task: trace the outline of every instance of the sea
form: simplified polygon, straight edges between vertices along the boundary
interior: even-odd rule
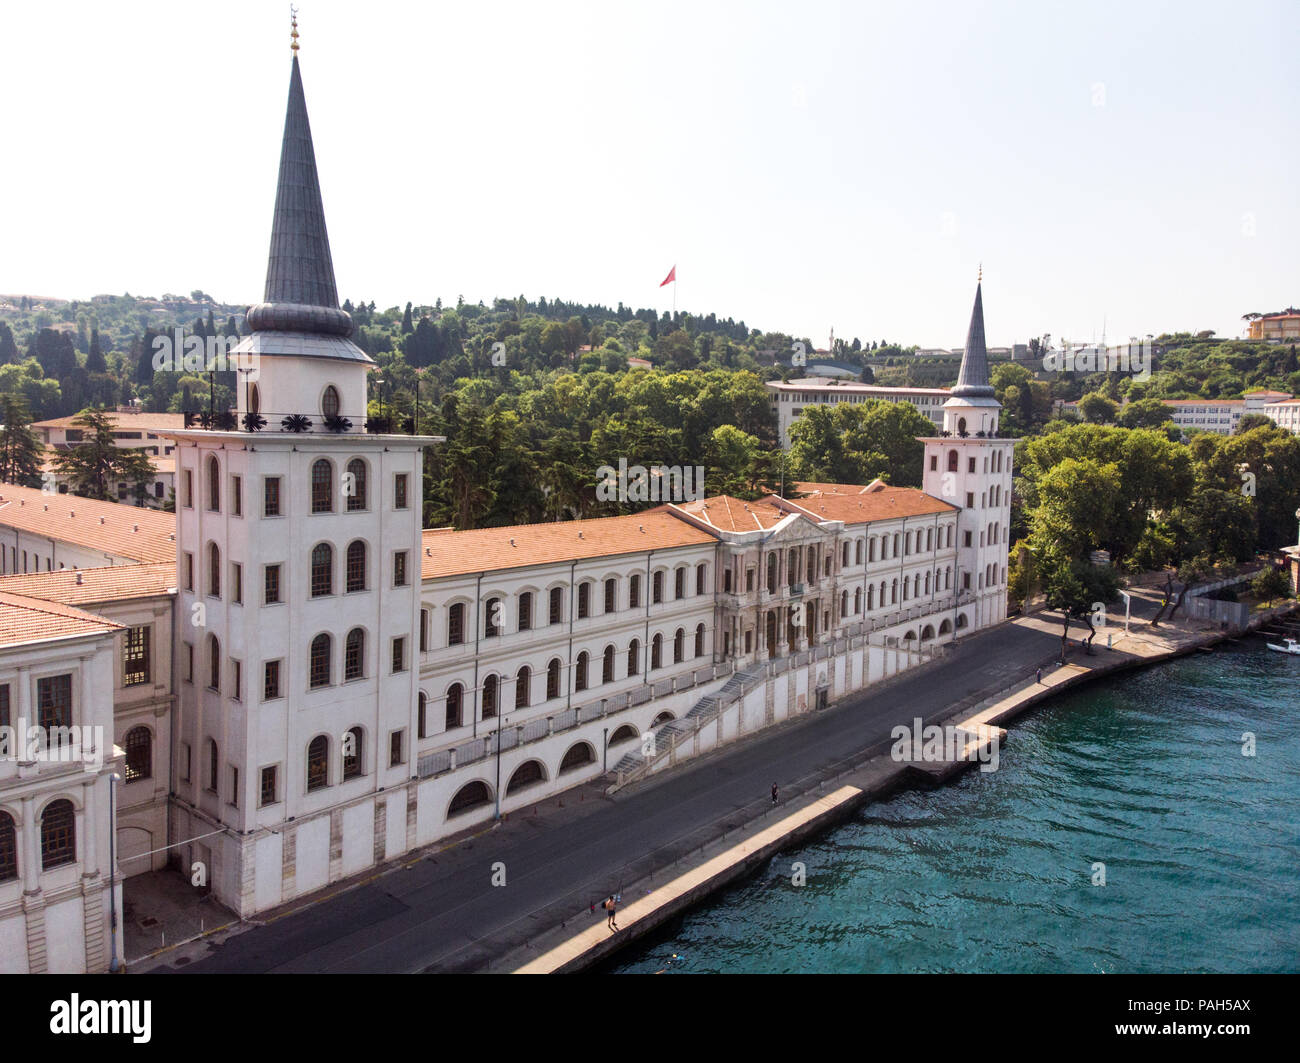
[[[1294,972],[1300,970],[1300,658],[1268,651],[1262,639],[1252,639],[1104,680],[1049,701],[1012,723],[995,772],[968,771],[940,789],[904,791],[872,805],[820,837],[778,854],[759,872],[636,943],[604,966],[608,973],[1171,972]]]

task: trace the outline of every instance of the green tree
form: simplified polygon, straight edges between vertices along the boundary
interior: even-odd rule
[[[0,394],[0,466],[0,482],[35,488],[42,486],[42,464],[44,456],[44,447],[37,433],[30,428],[30,416],[21,398]]]
[[[138,500],[142,499],[153,474],[153,467],[144,451],[138,448],[121,448],[116,445],[113,423],[103,410],[87,409],[77,416],[72,424],[83,432],[83,441],[70,449],[57,452],[52,461],[58,474],[68,479],[71,493],[101,500],[111,500],[115,497],[114,484],[123,480],[130,485]]]
[[[1282,598],[1289,598],[1291,594],[1291,584],[1284,571],[1276,567],[1270,566],[1258,574],[1251,584],[1251,592],[1258,599],[1270,606],[1275,599]]]

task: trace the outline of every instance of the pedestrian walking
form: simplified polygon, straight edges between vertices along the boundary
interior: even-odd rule
[[[771,788],[771,800],[774,807],[778,802],[778,785],[774,782]]]
[[[603,902],[603,906],[606,910],[608,914],[607,925],[612,932],[619,930],[616,923],[617,895],[611,895]]]
[[[1037,684],[1042,684],[1042,670],[1040,665],[1036,671]]]

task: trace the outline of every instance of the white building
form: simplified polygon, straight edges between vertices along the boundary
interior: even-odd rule
[[[112,743],[112,645],[117,626],[101,617],[48,601],[0,592],[0,973],[92,973],[108,969],[110,944],[109,857],[111,786],[109,777],[119,766]]]
[[[947,399],[931,413],[941,434],[925,439],[926,490],[869,485],[798,484],[793,498],[714,498],[613,518],[469,531],[421,530],[423,448],[440,440],[367,432],[366,356],[350,342],[351,320],[338,306],[298,63],[294,58],[265,301],[250,309],[244,349],[260,356],[259,375],[238,389],[239,431],[173,429],[179,492],[174,516],[0,486],[0,545],[13,540],[16,589],[80,604],[111,620],[95,708],[126,751],[118,837],[128,875],[170,858],[242,917],[265,911],[611,770],[642,746],[635,739],[681,722],[740,674],[772,677],[765,708],[746,726],[766,726],[880,679],[882,660],[916,662],[925,648],[1004,618],[1010,442],[996,438],[998,407],[989,384],[979,290],[957,389],[866,389]],[[96,574],[57,570],[70,561],[134,566]]]
[[[842,382],[828,377],[810,377],[788,381],[769,381],[765,384],[771,394],[771,401],[777,416],[781,446],[789,448],[789,427],[808,405],[832,405],[842,403],[861,403],[874,399],[892,402],[908,402],[938,427],[942,424],[942,408],[950,393],[948,389],[881,386]]]

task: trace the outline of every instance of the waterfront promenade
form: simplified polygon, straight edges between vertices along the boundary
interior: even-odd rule
[[[1115,649],[1106,650],[1104,633],[1093,656],[1082,656],[1074,640],[1069,664],[1056,670],[1061,627],[1052,615],[1024,618],[961,640],[945,657],[783,725],[770,729],[608,798],[602,781],[543,802],[476,836],[336,889],[325,899],[202,939],[130,965],[132,970],[162,969],[213,972],[305,971],[368,972],[571,969],[587,965],[615,946],[655,926],[793,842],[843,817],[864,801],[921,777],[885,756],[894,724],[953,719],[998,725],[1044,694],[1103,670],[1140,665],[1219,635],[1184,621],[1154,629],[1139,620],[1155,611],[1150,599],[1135,596],[1133,630],[1126,639],[1114,624]],[[614,890],[623,894],[618,941],[608,931],[598,902]],[[767,795],[773,780],[781,786],[781,802],[774,810]],[[1042,688],[1032,678],[1039,665],[1045,668]],[[961,764],[926,771],[941,776]]]

